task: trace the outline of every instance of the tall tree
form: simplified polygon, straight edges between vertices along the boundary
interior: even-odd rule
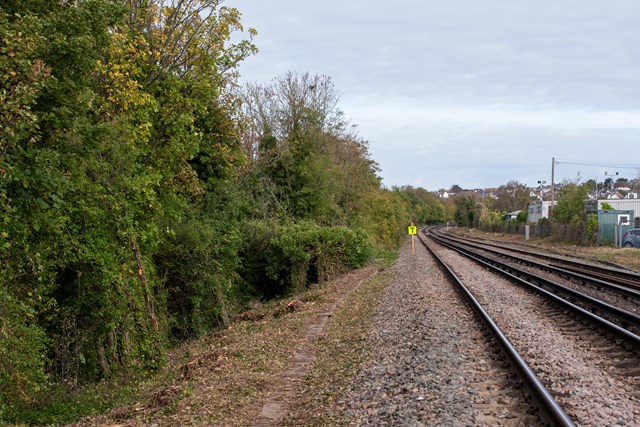
[[[376,164],[370,159],[366,142],[362,141],[337,107],[339,96],[329,77],[300,73],[289,72],[272,80],[269,85],[248,84],[243,93],[244,107],[248,120],[244,139],[244,150],[250,160],[247,175],[255,177],[252,192],[262,207],[266,204],[277,207],[277,211],[298,219],[311,219],[326,223],[345,223],[355,207],[359,205],[358,199],[363,193],[379,187]]]
[[[565,181],[558,193],[557,205],[553,210],[553,218],[564,223],[579,222],[586,218],[585,209],[585,201],[588,197],[589,189],[587,185],[583,184],[578,184],[574,182]]]
[[[461,226],[470,227],[474,227],[479,219],[478,210],[478,196],[473,192],[468,191],[457,195],[454,200],[455,207],[454,220]]]
[[[511,181],[506,184],[499,187],[496,194],[495,209],[496,209],[502,212],[510,212],[518,210],[527,210],[529,204],[531,200],[530,191],[528,187],[516,181]]]

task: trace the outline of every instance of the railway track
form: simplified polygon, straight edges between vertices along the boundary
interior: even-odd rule
[[[556,257],[546,256],[548,262],[541,262],[539,258],[525,255],[522,251],[510,252],[511,247],[496,245],[485,245],[474,240],[462,239],[441,233],[437,230],[430,230],[430,234],[441,241],[476,253],[480,256],[485,256],[488,261],[504,259],[513,265],[518,265],[527,272],[531,272],[553,282],[549,288],[553,292],[561,291],[566,287],[565,294],[577,294],[579,300],[581,295],[585,294],[587,298],[591,297],[600,300],[609,305],[618,307],[622,310],[632,313],[631,318],[636,317],[631,323],[635,327],[634,332],[640,333],[640,329],[637,325],[637,316],[640,316],[640,291],[618,284],[613,281],[586,275],[573,269],[562,268],[555,265]],[[630,325],[623,317],[621,325],[625,327]],[[511,269],[519,275],[518,269]],[[615,318],[610,318],[612,321],[616,322]]]
[[[430,231],[431,234],[452,241],[456,241],[469,246],[478,247],[482,247],[486,249],[493,248],[509,252],[524,257],[523,259],[537,259],[544,263],[549,269],[567,273],[568,272],[576,273],[582,279],[586,281],[590,280],[597,284],[602,284],[604,281],[604,286],[617,287],[636,290],[635,295],[640,295],[640,273],[618,265],[615,268],[610,265],[600,265],[594,262],[587,262],[587,259],[581,260],[573,259],[563,256],[555,256],[550,254],[537,251],[532,251],[472,238],[456,236],[442,232],[443,227],[433,227]]]
[[[589,317],[594,313],[608,320],[602,327],[619,338],[625,340],[632,346],[640,349],[640,341],[638,337],[640,330],[640,296],[638,292],[597,279],[586,279],[580,274],[558,269],[513,255],[485,248],[472,244],[461,244],[456,241],[449,241],[437,235],[431,235],[435,240],[472,258],[477,262],[510,278],[543,293],[550,293],[549,297],[569,302],[578,310],[582,310],[584,316]],[[543,275],[537,269],[555,273],[551,275]],[[531,268],[524,269],[515,265],[524,264]],[[584,288],[585,284],[589,285],[590,289]],[[570,282],[577,279],[579,283]]]
[[[593,311],[606,312],[608,316],[626,318],[619,323],[638,325],[640,317],[624,310],[616,312],[617,307],[601,304],[572,294],[568,299],[581,299],[582,307],[543,288],[551,286],[546,278],[536,277],[533,273],[521,271],[514,275],[513,267],[500,269],[495,260],[488,261],[477,254],[432,236],[430,243],[424,236],[419,236],[424,245],[434,253],[448,272],[455,276],[456,265],[464,265],[462,277],[454,279],[472,305],[483,305],[485,314],[480,314],[489,329],[503,328],[505,332],[495,332],[509,358],[539,405],[542,417],[552,425],[588,424],[593,425],[635,425],[640,423],[640,400],[637,392],[640,382],[639,357],[640,337],[624,327],[594,314]],[[541,343],[542,337],[550,343]]]

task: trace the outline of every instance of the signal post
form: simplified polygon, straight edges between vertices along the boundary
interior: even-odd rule
[[[415,253],[415,247],[414,240],[415,236],[417,233],[417,228],[414,224],[413,221],[410,226],[408,228],[408,234],[411,235],[412,253],[413,256]]]

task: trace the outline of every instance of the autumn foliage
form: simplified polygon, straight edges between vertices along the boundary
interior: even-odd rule
[[[375,250],[395,248],[402,241],[408,222],[443,220],[438,202],[411,189],[383,189],[367,146],[337,108],[338,96],[328,77],[290,73],[264,85],[254,84],[238,90],[239,63],[257,50],[252,41],[257,32],[243,29],[238,9],[223,7],[219,0],[74,0],[4,1],[0,19],[0,421],[24,421],[23,410],[47,404],[48,389],[61,387],[74,392],[86,385],[127,372],[151,373],[163,364],[167,347],[226,324],[247,299],[279,296],[364,264]],[[35,421],[47,423],[67,422],[74,412],[63,408],[57,415]]]

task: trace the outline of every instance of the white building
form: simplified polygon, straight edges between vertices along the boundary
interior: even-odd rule
[[[536,201],[529,204],[528,211],[527,222],[532,223],[536,223],[542,218],[549,218],[549,210],[552,205],[552,201]],[[553,201],[553,206],[557,205],[557,201]]]
[[[503,216],[503,218],[506,222],[507,221],[515,220],[520,212],[523,212],[520,210],[515,210],[517,211],[510,212]]]

